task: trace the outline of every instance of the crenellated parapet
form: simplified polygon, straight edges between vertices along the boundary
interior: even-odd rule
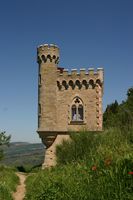
[[[56,64],[60,63],[59,62],[59,49],[57,45],[52,44],[48,45],[50,44],[43,44],[45,45],[40,45],[37,49],[37,61],[39,64],[43,63],[52,62]]]
[[[71,69],[71,71],[70,71],[66,69],[63,70],[63,73],[60,73],[60,70],[57,70],[57,85],[59,90],[63,89],[67,89],[66,90],[70,88],[74,89],[77,86],[80,90],[83,86],[86,89],[92,88],[96,88],[95,87],[97,83],[102,89],[103,85],[103,78],[104,80],[103,68],[97,68],[97,72],[96,70],[95,72],[93,68],[89,68],[87,71],[85,68],[81,68],[79,72],[77,69]]]

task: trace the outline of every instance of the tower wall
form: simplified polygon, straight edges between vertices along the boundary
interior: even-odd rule
[[[57,111],[56,106],[57,102],[56,95],[56,87],[57,73],[56,75],[57,70],[57,66],[59,59],[59,50],[57,46],[53,45],[43,45],[38,47],[37,53],[39,66],[39,75],[38,80],[39,78],[38,91],[38,132],[43,142],[46,146],[48,146],[54,141],[55,137],[53,133],[57,131],[57,125],[56,127],[57,121]],[[51,135],[51,137],[49,133],[53,134]],[[49,144],[46,143],[48,142]]]
[[[57,122],[58,130],[61,131],[67,131],[71,130],[75,131],[79,131],[83,129],[86,130],[96,131],[97,130],[102,130],[102,106],[103,84],[103,69],[98,67],[97,71],[93,71],[95,70],[91,68],[87,71],[85,69],[81,69],[79,73],[76,69],[72,69],[70,73],[68,70],[64,70],[63,73],[57,72],[58,73],[57,84],[57,109],[58,115]],[[84,108],[84,121],[81,123],[72,123],[71,118],[71,103],[76,96],[82,99]],[[79,82],[79,85],[75,84]]]

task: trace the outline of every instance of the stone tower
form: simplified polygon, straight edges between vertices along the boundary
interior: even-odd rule
[[[46,45],[39,46],[37,50],[39,67],[38,86],[39,84],[38,91],[38,132],[43,142],[47,148],[52,144],[55,138],[56,127],[57,121],[57,117],[56,100],[57,102],[56,95],[56,89],[57,75],[56,77],[57,69],[57,65],[59,61],[59,48],[55,45],[50,45],[44,44]]]
[[[37,131],[39,135],[46,147],[46,152],[43,167],[55,166],[56,162],[55,151],[56,145],[61,143],[65,139],[69,139],[69,131],[71,130],[77,132],[81,130],[94,131],[102,131],[102,107],[103,85],[104,78],[103,69],[99,67],[96,72],[92,67],[87,70],[84,68],[79,71],[76,69],[72,69],[70,73],[67,69],[58,67],[59,59],[59,48],[55,45],[51,44],[51,45],[46,44],[38,47],[37,52],[38,62],[39,66],[38,79],[38,129]]]

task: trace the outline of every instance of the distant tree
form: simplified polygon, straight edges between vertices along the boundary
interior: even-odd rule
[[[131,112],[133,115],[133,87],[132,87],[128,89],[127,94],[127,99],[126,103],[128,108]]]
[[[132,87],[128,89],[127,94],[128,98],[133,97],[133,87]]]
[[[115,102],[107,106],[107,110],[106,108],[107,113],[113,113],[114,114],[118,112],[118,107],[119,105],[116,99]]]
[[[116,122],[116,114],[118,113],[119,109],[119,105],[116,99],[115,102],[109,105],[107,105],[107,107],[104,113],[103,118],[104,126],[106,127],[115,126]]]
[[[9,145],[11,137],[11,135],[7,136],[6,133],[7,132],[0,132],[0,147],[2,147],[4,145]],[[0,148],[0,161],[3,157],[3,150],[4,149]]]
[[[117,101],[109,105],[107,105],[107,107],[104,113],[103,118],[104,127],[118,127],[122,129],[124,128],[127,129],[131,127],[133,127],[133,87],[132,87],[128,89],[127,94],[127,99],[120,104],[119,105]]]

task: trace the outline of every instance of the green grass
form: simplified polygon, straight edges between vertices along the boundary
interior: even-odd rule
[[[12,200],[12,192],[16,190],[16,187],[19,181],[19,179],[16,175],[14,170],[8,167],[2,166],[0,166],[0,200]]]
[[[70,141],[64,141],[62,145],[58,146],[56,152],[58,165],[61,165],[69,163],[76,163],[74,162],[83,163],[81,162],[91,165],[95,165],[99,163],[102,159],[102,161],[110,159],[113,163],[124,158],[133,158],[133,141],[131,140],[133,133],[133,129],[129,132],[124,132],[124,133],[119,129],[110,129],[103,132],[92,132],[86,133],[88,132],[82,132],[77,134],[71,133],[71,136],[72,140]]]
[[[126,200],[133,199],[133,179],[132,175],[127,174],[131,169],[133,162],[130,160],[123,160],[123,161],[111,166],[105,166],[102,164],[95,169],[97,170],[91,170],[93,169],[86,165],[82,165],[76,164],[66,165],[62,167],[57,167],[53,169],[49,170],[45,170],[35,175],[33,175],[27,179],[27,189],[26,200],[30,199],[31,200],[67,200],[71,199],[82,200],[82,199],[87,200],[115,200],[113,199]]]
[[[71,133],[71,141],[64,141],[63,144],[57,147],[57,157],[58,165],[50,170],[46,170],[46,169],[28,177],[26,183],[27,187],[26,200],[73,200],[133,200],[133,175],[129,174],[130,171],[133,171],[133,143],[132,138],[133,132],[132,128],[130,131],[124,132],[119,129],[111,129],[105,131],[101,133],[97,133],[91,132],[90,133],[84,132],[77,134]]]

